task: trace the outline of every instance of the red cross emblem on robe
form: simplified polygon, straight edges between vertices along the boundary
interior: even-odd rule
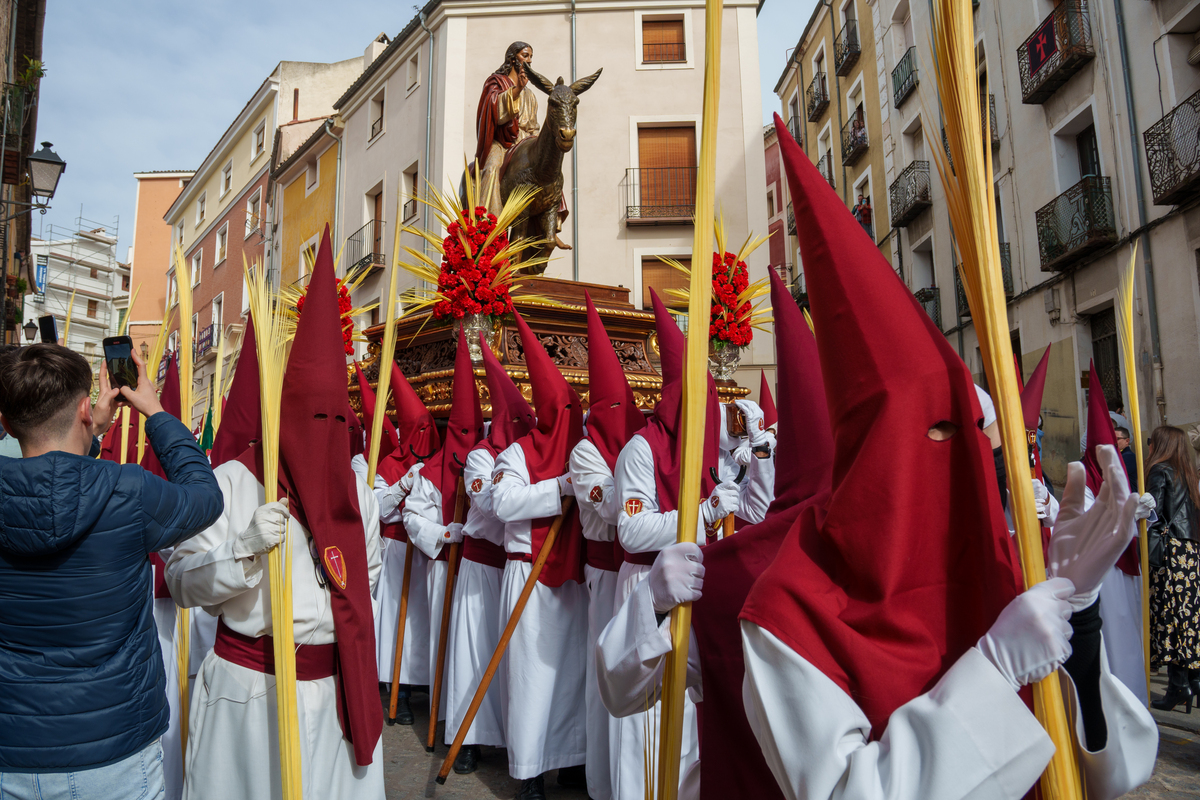
[[[604,495],[602,487],[598,486],[594,486],[589,493],[590,500],[595,503],[602,503]]]
[[[343,555],[339,548],[335,546],[329,546],[324,549],[323,558],[326,574],[344,591],[347,585],[347,576],[346,567]]]
[[[635,498],[630,498],[624,502],[624,508],[628,516],[632,517],[643,510],[643,500]]]
[[[471,486],[471,490],[473,493],[477,493],[481,491],[483,487],[482,479],[476,477],[472,482]]]

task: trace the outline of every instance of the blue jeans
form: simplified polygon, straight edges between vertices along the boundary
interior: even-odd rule
[[[71,772],[49,773],[0,773],[0,800],[154,800],[166,796],[163,772],[163,753],[161,742],[157,740],[141,751],[121,761],[102,767]]]

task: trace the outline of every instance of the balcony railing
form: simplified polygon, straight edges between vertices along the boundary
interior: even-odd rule
[[[194,361],[200,361],[205,360],[208,355],[215,355],[215,349],[219,343],[220,330],[218,325],[214,323],[199,331],[194,347]]]
[[[789,118],[786,125],[789,132],[798,144],[803,144],[802,121],[798,115],[794,115]]]
[[[987,129],[990,121],[991,130],[990,145],[994,148],[998,145],[1000,140],[996,123],[996,111],[994,95],[988,94],[988,104],[981,106],[981,126],[984,132],[984,142],[988,143]],[[946,129],[943,125],[941,130],[944,150],[949,165],[953,171],[953,161],[951,156]]]
[[[384,123],[384,119],[382,115],[372,122],[370,137],[372,139],[382,132]]]
[[[676,43],[643,43],[643,63],[677,63],[686,61],[686,51],[684,42]]]
[[[1200,187],[1200,91],[1182,102],[1144,133],[1144,137],[1155,205],[1173,205],[1187,198]]]
[[[856,21],[852,19],[846,21],[836,40],[834,53],[836,74],[843,77],[847,76],[859,58],[861,50]]]
[[[924,309],[938,329],[942,329],[940,302],[940,291],[935,287],[929,287],[920,289],[914,292],[914,296]]]
[[[797,229],[793,206],[790,202],[787,208],[787,231],[789,235],[797,235]]]
[[[416,216],[417,212],[417,201],[415,198],[411,198],[403,204],[402,211],[402,220],[407,220]]]
[[[928,161],[914,161],[902,171],[889,188],[889,197],[891,212],[891,224],[892,228],[906,226],[932,204]]]
[[[345,258],[348,265],[346,275],[356,277],[365,271],[371,273],[382,271],[386,263],[384,252],[384,228],[385,224],[383,220],[371,220],[348,237],[345,247]]]
[[[953,266],[955,290],[956,308],[956,312],[959,319],[965,318],[969,318],[971,315],[964,287],[957,262]]]
[[[999,252],[1003,284],[1005,292],[1007,298],[1011,298],[1014,294],[1014,288],[1011,253],[1011,244],[1007,242],[999,242]]]
[[[1095,56],[1090,29],[1090,18],[1087,0],[1063,0],[1018,49],[1018,61],[1022,84],[1023,102],[1027,104],[1041,104],[1050,98],[1055,91]]]
[[[914,46],[908,49],[892,71],[893,94],[895,107],[899,108],[904,101],[912,94],[919,82],[916,53],[916,47]]]
[[[1088,176],[1036,212],[1036,226],[1039,244],[1041,267],[1043,271],[1060,270],[1087,254],[1111,244],[1117,240],[1110,182],[1108,177]]]
[[[806,98],[807,118],[809,122],[815,122],[819,120],[829,106],[829,99],[825,72],[820,72],[815,74],[806,92]]]
[[[164,380],[167,372],[171,353],[168,351],[165,352],[161,361],[160,361],[157,373],[156,381],[160,383]]]
[[[834,174],[834,168],[832,152],[828,152],[823,155],[818,157],[816,165],[820,174],[824,177],[831,187],[836,188],[836,184]]]
[[[626,203],[626,224],[685,224],[690,222],[694,213],[696,186],[696,167],[658,167],[652,168],[627,168],[624,183]]]
[[[865,126],[865,121],[854,113],[851,118],[842,129],[841,136],[841,146],[842,160],[845,165],[854,165],[867,150],[869,145],[868,132]]]

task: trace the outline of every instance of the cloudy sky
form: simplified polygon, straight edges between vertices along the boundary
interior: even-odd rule
[[[195,168],[271,69],[281,60],[334,61],[360,54],[369,40],[381,30],[395,36],[415,13],[410,3],[379,0],[346,0],[333,6],[312,0],[214,0],[188,4],[158,0],[50,0],[45,23],[44,49],[47,77],[43,79],[38,122],[38,141],[49,140],[68,165],[49,213],[34,217],[34,236],[51,225],[74,229],[78,217],[110,226],[120,219],[118,258],[124,259],[132,234],[136,171]],[[771,90],[814,5],[816,0],[767,0],[758,19],[764,123],[779,106]]]

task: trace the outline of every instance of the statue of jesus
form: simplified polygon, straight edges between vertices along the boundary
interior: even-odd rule
[[[504,63],[485,80],[477,111],[477,149],[474,158],[481,172],[480,191],[486,194],[479,202],[491,213],[498,215],[502,206],[499,187],[500,174],[507,151],[520,141],[538,134],[540,127],[537,117],[538,105],[524,68],[532,62],[533,52],[531,45],[518,41],[511,44],[507,49]]]

